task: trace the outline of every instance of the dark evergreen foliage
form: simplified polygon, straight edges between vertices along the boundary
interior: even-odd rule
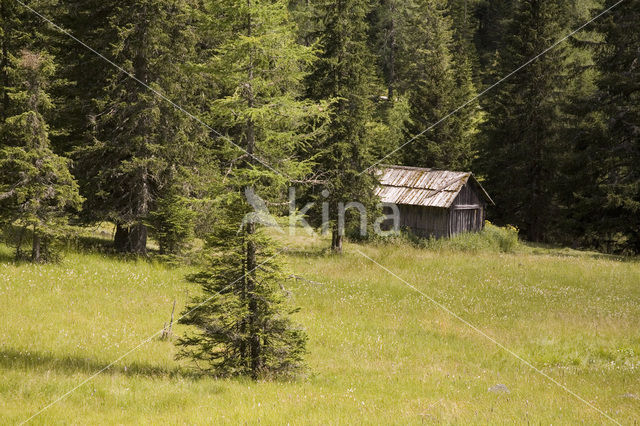
[[[556,211],[554,200],[554,188],[560,177],[559,154],[566,148],[560,136],[564,118],[562,111],[566,98],[565,86],[568,75],[567,67],[568,47],[564,44],[549,52],[500,85],[485,102],[489,117],[485,130],[486,143],[478,160],[487,179],[487,186],[492,193],[498,206],[495,217],[498,222],[517,225],[531,241],[543,241]],[[498,75],[505,75],[540,53],[556,41],[563,33],[564,25],[559,18],[564,12],[562,2],[551,0],[527,0],[520,3],[509,28],[509,35],[499,58]]]
[[[369,2],[362,0],[348,0],[338,2],[324,1],[317,4],[319,16],[324,28],[319,38],[320,50],[319,57],[307,82],[309,97],[317,100],[328,99],[332,101],[330,108],[330,122],[323,138],[316,141],[313,152],[316,163],[316,174],[322,176],[326,196],[317,197],[319,202],[327,202],[331,207],[330,215],[332,238],[331,249],[341,253],[345,229],[338,224],[337,209],[338,203],[360,202],[372,211],[376,203],[373,193],[375,180],[371,173],[363,173],[374,160],[371,156],[372,139],[366,125],[374,120],[374,101],[378,96],[375,83],[374,67],[375,61],[368,47],[368,22],[366,18],[370,12]]]
[[[578,135],[571,172],[583,182],[572,194],[573,209],[570,216],[571,231],[580,237],[580,243],[587,244],[606,251],[640,253],[640,49],[640,33],[637,28],[640,17],[640,2],[634,0],[624,2],[598,23],[597,28],[604,37],[596,46],[597,91],[583,101],[588,110],[584,112],[588,120]],[[605,7],[612,7],[617,2],[607,1]]]
[[[5,227],[14,225],[31,229],[32,239],[31,261],[38,262],[51,260],[53,254],[51,250],[52,239],[62,234],[69,213],[80,208],[82,200],[78,193],[78,185],[69,171],[69,161],[51,151],[49,140],[49,127],[44,118],[46,113],[52,106],[47,90],[54,71],[53,59],[45,53],[36,53],[23,49],[18,56],[10,56],[6,70],[10,86],[5,86],[9,115],[0,126],[1,143],[0,150],[0,220]],[[17,254],[21,247],[18,243]]]
[[[50,126],[55,105],[51,95],[52,88],[57,86],[65,87],[56,78],[56,65],[53,57],[46,49],[50,35],[37,16],[15,2],[3,0],[0,4],[0,113],[0,220],[3,227],[17,226],[24,229],[29,227],[32,241],[31,260],[37,262],[52,260],[55,256],[52,245],[54,239],[65,234],[68,217],[80,208],[82,200],[78,193],[78,185],[69,170],[70,164],[69,160],[56,154],[51,148],[50,136],[60,130]],[[52,3],[47,1],[35,1],[32,6],[46,12],[51,10]],[[23,232],[21,230],[15,256],[20,256]]]
[[[189,24],[189,1],[146,0],[126,4],[118,2],[111,8],[107,21],[112,35],[110,55],[128,74],[112,67],[105,86],[95,99],[96,111],[94,126],[86,135],[85,141],[74,150],[78,164],[77,173],[81,178],[82,193],[87,197],[86,214],[89,220],[110,220],[118,225],[115,242],[118,250],[146,255],[148,230],[146,223],[162,191],[169,187],[173,169],[191,165],[190,161],[198,150],[198,142],[204,135],[204,130],[200,124],[159,95],[178,101],[184,107],[188,106],[193,93],[189,78],[180,64],[185,64],[192,59],[195,40]]]
[[[459,169],[468,169],[476,151],[476,133],[480,116],[477,106],[472,105],[443,120],[445,116],[474,97],[476,92],[473,81],[473,47],[467,33],[463,34],[454,31],[451,13],[446,1],[434,0],[414,0],[407,2],[390,1],[382,2],[378,10],[378,51],[390,98],[397,96],[407,99],[407,116],[405,122],[403,138],[398,143],[390,142],[384,154],[391,152],[402,143],[411,140],[402,151],[400,157],[405,164],[416,166]],[[461,15],[456,4],[454,17]]]
[[[447,116],[482,90],[541,52],[570,31],[615,2],[607,0],[490,0],[390,0],[292,1],[282,4],[211,2],[196,0],[144,0],[133,2],[85,0],[31,0],[27,4],[73,34],[82,44],[45,22],[33,12],[12,0],[0,0],[0,113],[5,163],[4,188],[11,193],[17,175],[36,175],[27,165],[47,161],[56,175],[71,197],[51,206],[45,216],[63,218],[76,207],[75,179],[87,201],[80,217],[83,223],[110,221],[117,225],[115,244],[120,251],[146,254],[148,234],[159,242],[162,253],[183,251],[195,234],[203,238],[221,218],[212,209],[233,175],[236,190],[274,184],[274,201],[282,202],[286,181],[293,180],[305,192],[304,201],[330,202],[334,249],[339,251],[345,230],[339,229],[336,215],[338,202],[361,201],[373,217],[375,177],[363,171],[416,135],[421,135],[384,161],[410,165],[480,171],[497,203],[492,219],[519,226],[528,239],[594,247],[610,251],[639,251],[637,140],[637,1],[626,0],[593,24],[545,54],[481,98],[482,110],[474,103]],[[246,81],[248,64],[240,59],[255,54],[254,35],[245,31],[246,8],[259,7],[258,21],[279,29],[261,41],[268,50],[284,52],[286,59],[274,54],[253,70],[270,70],[253,84]],[[24,207],[8,207],[10,196],[4,197],[7,224],[26,218]],[[167,97],[220,131],[224,137],[168,102]],[[288,67],[294,57],[311,67],[311,74]],[[278,43],[294,39],[305,52]],[[232,145],[250,147],[254,139],[252,157]],[[23,67],[27,57],[40,64],[35,68]],[[41,100],[39,105],[25,101],[25,93]],[[88,46],[127,71],[118,70]],[[37,141],[40,150],[25,150]],[[287,171],[285,177],[268,168]],[[272,18],[261,15],[278,11]],[[231,67],[219,72],[222,63]]]

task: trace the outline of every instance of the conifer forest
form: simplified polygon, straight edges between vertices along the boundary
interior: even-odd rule
[[[204,424],[230,423],[382,423],[386,424],[599,423],[634,424],[640,416],[640,262],[640,0],[0,0],[0,300],[0,369],[7,380],[0,388],[0,417],[9,423]]]

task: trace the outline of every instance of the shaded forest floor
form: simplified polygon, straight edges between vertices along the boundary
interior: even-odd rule
[[[386,267],[623,424],[633,424],[640,416],[640,262],[566,250],[521,247],[511,254],[479,250],[472,253],[451,249],[419,249],[411,245],[346,245],[343,257],[324,254],[326,242],[302,237],[281,237],[288,247],[285,255],[294,278],[284,284],[295,304],[303,308],[296,316],[309,332],[308,377],[298,382],[253,382],[246,380],[217,380],[199,376],[174,359],[174,344],[155,338],[35,418],[32,423],[204,424],[237,423],[382,423],[603,424],[606,418],[432,303],[428,299],[359,254],[358,249]],[[10,262],[10,249],[0,245],[0,418],[7,423],[20,423],[162,328],[169,319],[174,298],[177,302],[176,314],[198,289],[183,278],[195,268],[169,266],[155,261],[127,260],[98,253],[68,253],[60,264],[38,265]],[[174,334],[184,333],[180,326],[174,326]]]

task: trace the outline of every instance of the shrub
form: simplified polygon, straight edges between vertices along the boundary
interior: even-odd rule
[[[390,244],[399,244],[408,243],[421,248],[437,251],[441,250],[471,252],[475,253],[484,251],[510,253],[515,251],[519,245],[518,231],[514,226],[498,227],[487,221],[485,227],[482,231],[459,234],[453,237],[437,239],[433,237],[429,238],[423,238],[413,235],[410,230],[404,229],[401,234],[383,239],[384,242]]]
[[[192,209],[187,199],[171,192],[167,197],[160,199],[157,207],[150,215],[148,222],[152,230],[153,235],[159,246],[161,255],[177,255],[183,251],[194,236],[194,223],[196,214]]]
[[[489,223],[488,222],[484,232],[490,234],[492,238],[496,241],[501,252],[510,253],[515,250],[519,243],[518,234],[518,230],[514,226],[508,225],[502,228],[501,227],[497,227]]]

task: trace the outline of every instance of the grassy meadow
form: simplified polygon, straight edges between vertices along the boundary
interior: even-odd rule
[[[234,379],[217,380],[196,375],[185,362],[176,362],[173,343],[155,338],[30,421],[34,424],[287,424],[381,424],[605,424],[612,421],[503,350],[358,253],[363,252],[465,319],[622,424],[637,424],[640,414],[640,261],[566,250],[518,246],[510,253],[473,244],[428,244],[422,248],[410,243],[346,245],[344,256],[327,255],[323,250],[328,242],[302,236],[281,238],[288,249],[283,255],[295,277],[285,284],[295,304],[303,308],[296,316],[309,334],[308,377],[295,382],[257,382]],[[67,253],[60,264],[38,265],[12,262],[10,249],[0,245],[0,424],[15,424],[25,420],[163,327],[176,299],[178,313],[198,288],[184,279],[195,267],[176,267],[153,261],[123,259],[102,253]],[[178,325],[173,333],[185,331]]]

